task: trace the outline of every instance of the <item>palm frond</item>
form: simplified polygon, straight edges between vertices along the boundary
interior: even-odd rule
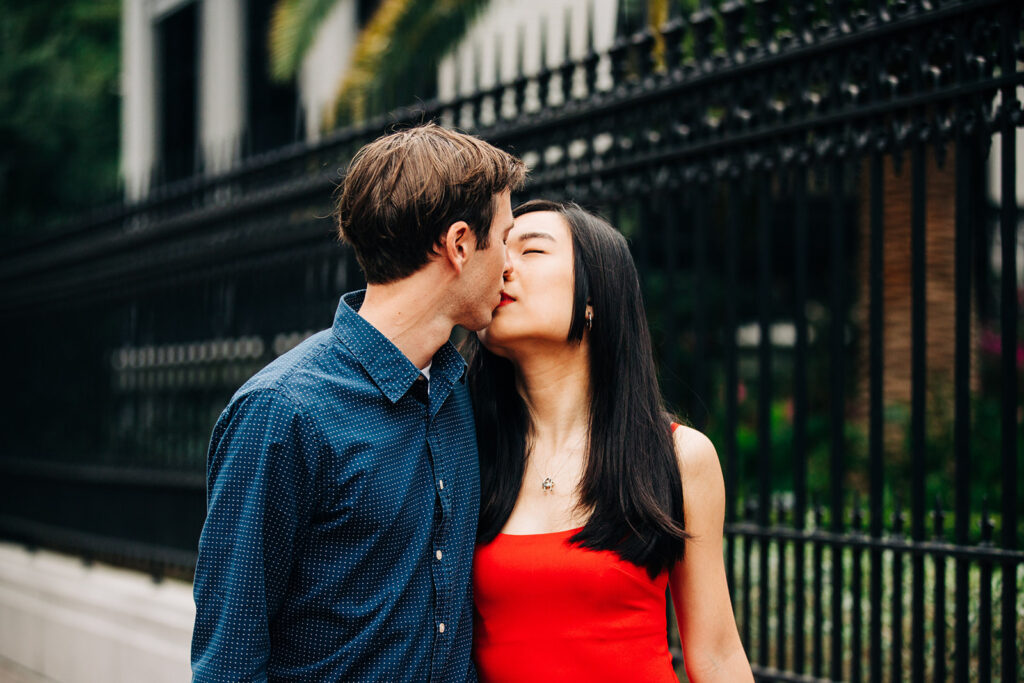
[[[662,69],[665,67],[666,51],[666,42],[661,30],[668,18],[669,14],[669,4],[668,0],[648,0],[647,5],[648,24],[654,36],[655,42],[653,48],[653,58],[657,69]]]
[[[271,17],[268,38],[268,46],[271,79],[278,81],[287,81],[296,75],[305,55],[313,44],[318,30],[323,24],[327,16],[340,0],[278,0],[273,9]]]
[[[411,12],[416,4],[416,0],[383,0],[361,32],[354,47],[348,70],[344,74],[333,103],[325,113],[325,128],[334,128],[341,104],[343,101],[350,119],[359,120],[365,118],[366,99],[384,60],[391,42],[395,39],[403,17]],[[422,5],[434,4],[420,0]]]
[[[329,108],[325,125],[332,128],[339,113],[348,120],[359,121],[366,117],[368,103],[375,95],[394,87],[398,80],[416,72],[436,71],[443,57],[461,41],[473,21],[491,0],[384,0],[358,38],[350,67],[338,87],[334,106]]]

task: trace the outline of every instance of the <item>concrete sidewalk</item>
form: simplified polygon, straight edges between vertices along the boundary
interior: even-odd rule
[[[21,546],[0,542],[0,683],[90,683],[94,681],[134,683],[172,683],[190,681],[189,650],[194,614],[190,583],[169,579],[157,583],[146,574],[102,565],[84,565],[80,559],[47,551],[28,552]]]
[[[11,660],[0,657],[0,683],[55,683],[53,679],[45,677],[30,670]]]

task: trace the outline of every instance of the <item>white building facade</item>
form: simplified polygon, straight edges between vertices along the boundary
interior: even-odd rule
[[[268,77],[267,33],[274,0],[124,0],[122,19],[122,166],[128,200],[143,199],[153,184],[187,177],[196,173],[222,173],[247,156],[303,140],[316,140],[321,133],[320,122],[346,67],[361,23],[378,3],[361,0],[340,0],[326,19],[293,84],[273,84]]]
[[[122,164],[127,200],[142,200],[153,185],[202,173],[221,174],[246,157],[299,141],[316,142],[323,134],[322,124],[349,64],[357,35],[381,0],[339,0],[323,24],[293,84],[274,84],[267,75],[267,37],[274,0],[123,0]],[[567,54],[579,58],[591,42],[601,52],[614,41],[617,0],[492,0],[438,71],[436,94],[445,99],[472,90],[475,77],[483,87],[512,78],[520,63],[528,74],[537,70],[542,56],[541,41],[545,39],[548,64],[558,64]]]

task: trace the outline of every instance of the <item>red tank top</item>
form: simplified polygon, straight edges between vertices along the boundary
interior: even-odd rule
[[[473,574],[475,612],[473,654],[479,678],[483,683],[557,681],[678,683],[667,644],[666,619],[667,570],[652,580],[646,569],[623,560],[615,552],[586,550],[567,542],[579,529],[551,533],[523,535],[499,534],[491,543],[476,547]]]

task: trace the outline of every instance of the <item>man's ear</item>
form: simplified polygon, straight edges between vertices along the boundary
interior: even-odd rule
[[[464,221],[456,221],[450,225],[441,242],[439,251],[442,257],[455,271],[456,275],[460,275],[466,262],[476,247],[476,239],[469,225]]]

